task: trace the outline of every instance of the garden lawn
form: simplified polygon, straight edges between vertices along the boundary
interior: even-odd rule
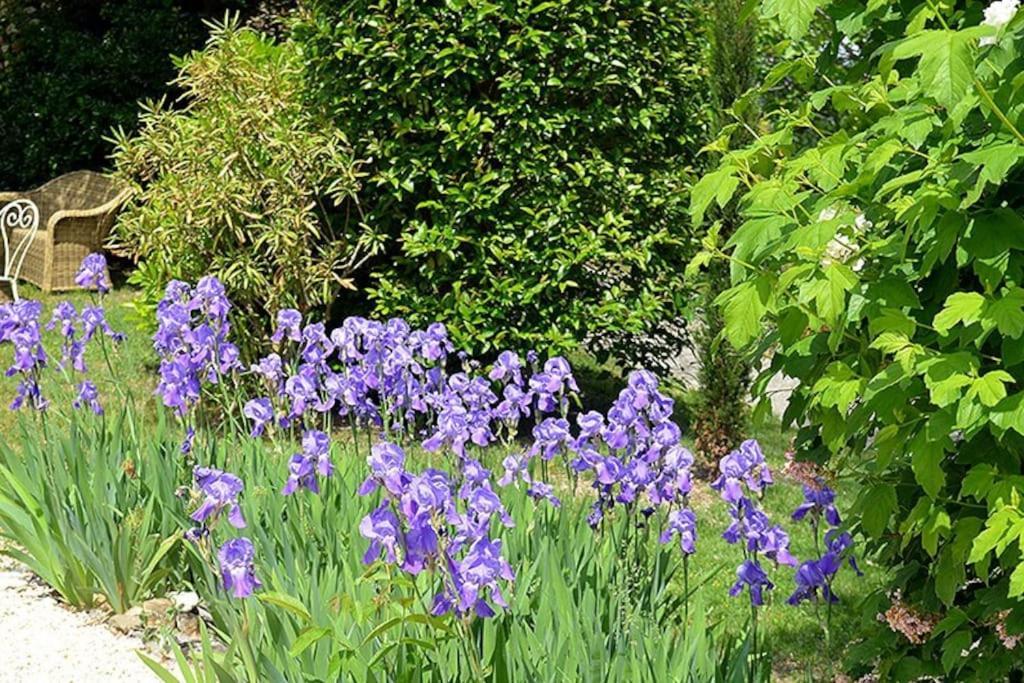
[[[824,605],[817,614],[813,603],[794,607],[785,603],[793,588],[793,568],[772,568],[769,575],[776,585],[768,602],[759,614],[761,635],[773,655],[774,669],[781,680],[819,679],[832,673],[831,667],[841,660],[843,650],[855,636],[860,618],[859,599],[884,586],[884,573],[864,558],[859,559],[866,576],[859,578],[846,566],[840,572],[836,587],[841,602],[832,609],[831,652],[826,646],[826,640],[818,619],[825,619]],[[699,482],[694,487],[693,506],[698,516],[699,539],[689,567],[691,588],[704,583],[699,598],[706,609],[709,624],[723,623],[727,631],[739,638],[745,632],[749,614],[747,593],[732,599],[728,594],[742,555],[738,547],[727,544],[720,536],[729,523],[727,507],[707,484]],[[86,362],[100,371],[90,374],[100,387],[102,398],[113,410],[120,402],[117,393],[124,391],[149,420],[155,419],[157,404],[153,396],[156,366],[149,333],[134,326],[130,302],[135,292],[125,287],[106,297],[107,319],[113,328],[129,335],[126,341],[114,348],[107,344],[117,386],[110,386],[101,348],[90,344]],[[793,554],[802,560],[815,556],[809,524],[791,522],[790,514],[802,500],[801,486],[780,474],[791,434],[773,425],[757,430],[756,435],[775,474],[776,483],[766,494],[762,504],[774,522],[782,523],[790,533]],[[44,318],[48,320],[54,303],[67,298],[79,308],[93,303],[90,293],[43,295],[27,285],[23,290],[24,297],[41,299],[46,307]],[[46,373],[42,392],[54,402],[70,402],[73,393],[70,382],[61,381],[59,373]],[[857,496],[854,486],[845,482],[836,486],[840,512]],[[0,427],[4,434],[15,434],[18,415],[3,409],[0,413]],[[0,380],[0,400],[5,406],[14,393],[14,381],[5,377]],[[346,430],[335,434],[341,452],[351,452],[350,433]],[[487,455],[487,466],[500,471],[501,450],[492,448]],[[59,349],[59,332],[51,331],[46,342],[49,349]],[[436,457],[421,453],[415,460],[430,461]],[[22,416],[32,419],[27,410]]]

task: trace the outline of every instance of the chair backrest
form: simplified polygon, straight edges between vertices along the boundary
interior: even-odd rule
[[[76,171],[54,179],[34,191],[35,199],[47,215],[63,210],[86,210],[98,208],[116,197],[123,187],[110,177],[90,171]]]
[[[0,280],[15,282],[19,276],[27,252],[39,229],[40,213],[35,203],[26,199],[19,199],[0,207],[0,238],[2,242],[3,252],[0,261]]]

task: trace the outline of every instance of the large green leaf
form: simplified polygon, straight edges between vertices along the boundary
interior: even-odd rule
[[[826,4],[825,0],[764,0],[762,7],[762,16],[769,18],[776,17],[783,29],[790,38],[798,39],[803,37],[808,31],[815,12],[821,7]]]

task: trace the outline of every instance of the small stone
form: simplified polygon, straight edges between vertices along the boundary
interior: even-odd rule
[[[108,620],[108,624],[115,630],[122,633],[127,634],[141,629],[143,625],[142,618],[142,610],[138,607],[133,607],[124,613],[111,616]]]
[[[148,616],[153,616],[164,617],[174,607],[174,603],[169,598],[154,598],[145,601],[142,605],[143,612]]]
[[[178,633],[178,637],[179,643],[199,641],[200,637],[200,621],[197,615],[185,612],[176,614],[175,623]]]
[[[175,609],[180,612],[192,612],[199,606],[200,599],[197,593],[190,591],[170,593],[169,596],[173,602]]]

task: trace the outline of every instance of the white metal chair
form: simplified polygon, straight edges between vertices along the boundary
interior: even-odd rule
[[[13,299],[18,300],[17,282],[27,253],[39,230],[40,216],[38,207],[33,201],[20,199],[11,202],[0,208],[0,234],[2,238],[2,260],[0,260],[0,282],[10,282]]]

